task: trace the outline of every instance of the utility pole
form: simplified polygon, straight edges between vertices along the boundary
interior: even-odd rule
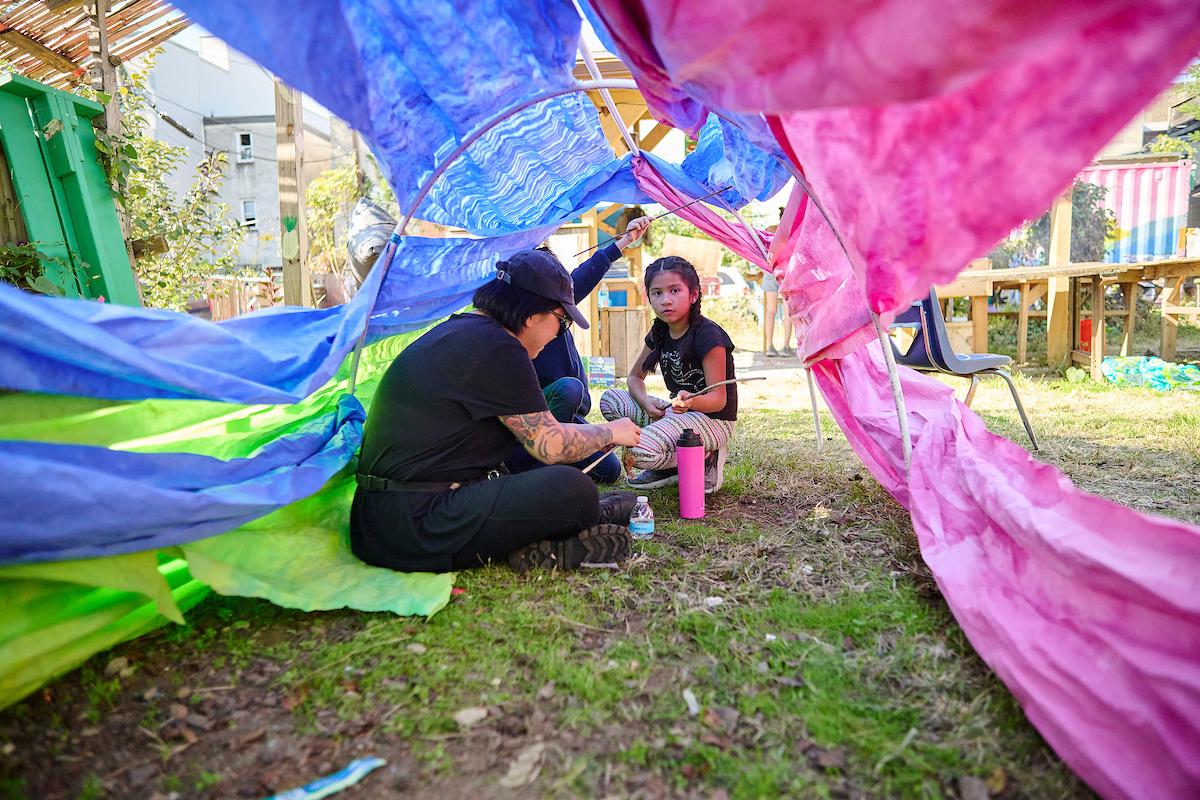
[[[353,151],[355,170],[356,196],[358,198],[365,197],[365,175],[362,164],[361,155],[361,140],[357,131],[351,128],[351,144]]]
[[[311,282],[307,260],[308,246],[305,219],[303,167],[303,124],[301,94],[275,79],[275,112],[280,215],[280,248],[282,257],[285,305],[313,306]]]
[[[95,0],[88,19],[89,76],[92,88],[108,95],[108,100],[104,105],[104,113],[93,120],[93,125],[100,131],[115,139],[122,133],[122,119],[117,99],[118,93],[116,66],[119,61],[110,54],[107,27],[107,18],[110,0]],[[136,262],[131,237],[131,227],[128,214],[122,204],[114,199],[125,248],[130,267],[136,277]],[[115,151],[110,157],[116,157]]]
[[[109,0],[94,0],[93,14],[89,16],[88,42],[90,59],[89,72],[92,88],[108,95],[110,99],[105,105],[105,114],[97,119],[101,128],[112,137],[121,134],[121,116],[116,100],[118,92],[116,70],[113,57],[110,55],[107,28],[107,19]]]

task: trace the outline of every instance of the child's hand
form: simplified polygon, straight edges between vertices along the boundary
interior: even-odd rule
[[[648,404],[643,407],[651,421],[663,418],[671,407],[671,405],[665,401],[655,398],[650,398]]]
[[[692,401],[696,395],[690,392],[684,391],[679,391],[672,401],[672,410],[676,413],[684,413],[691,410]]]

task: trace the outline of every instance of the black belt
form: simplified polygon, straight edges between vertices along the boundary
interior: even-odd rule
[[[367,491],[382,492],[439,493],[455,490],[465,485],[484,480],[490,480],[500,476],[499,470],[491,470],[485,476],[474,481],[439,482],[417,481],[401,481],[367,474],[357,473],[356,478],[357,485]]]

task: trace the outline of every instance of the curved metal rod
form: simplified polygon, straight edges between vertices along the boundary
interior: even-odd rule
[[[601,88],[599,93],[631,153],[635,156],[640,155],[640,150],[631,133],[626,127],[614,101],[607,88]],[[584,61],[592,80],[601,80],[602,76],[590,50],[580,35],[578,51]],[[575,0],[574,5],[582,21],[586,22],[587,18],[579,4],[578,0]]]
[[[423,181],[416,196],[408,208],[403,218],[397,225],[389,242],[389,248],[403,235],[418,209],[436,182],[455,160],[480,138],[498,125],[526,108],[556,97],[599,89],[619,88],[637,89],[635,81],[623,79],[580,81],[573,86],[541,93],[518,103],[498,113],[466,137],[458,147],[441,162],[430,176]],[[348,385],[349,394],[354,394],[360,354],[365,342],[366,332],[365,328],[355,347]],[[381,280],[386,279],[386,273],[391,261],[390,257],[383,267],[385,274]],[[383,257],[388,252],[388,247],[379,256]],[[367,316],[369,325],[370,309]]]
[[[884,353],[896,409],[901,436],[906,480],[911,470],[912,444],[905,402],[896,364],[888,336],[880,324],[878,315],[872,310],[868,308],[870,314]],[[807,194],[833,233],[849,264],[854,267],[846,244],[834,223],[798,166],[789,159],[775,157],[776,161],[784,166],[796,181],[798,186]],[[814,419],[819,427],[819,419],[816,415],[815,396],[813,399]],[[721,117],[733,124],[727,117]]]
[[[905,475],[906,481],[910,475],[912,456],[912,443],[908,423],[906,404],[890,339],[880,323],[878,315],[872,312],[872,319],[883,350],[896,409],[902,442]]]
[[[621,79],[581,81],[571,87],[545,92],[519,103],[497,114],[468,136],[435,170],[422,184],[418,193],[401,222],[397,225],[396,234],[403,235],[406,227],[433,186],[450,165],[476,141],[500,123],[529,107],[560,96],[593,90],[615,88],[636,89],[637,85],[633,80]]]
[[[815,383],[815,379],[811,368],[807,367],[801,367],[804,371],[808,385],[813,420],[816,439],[816,452],[821,453],[824,448],[824,439],[819,414],[817,398],[817,391]]]

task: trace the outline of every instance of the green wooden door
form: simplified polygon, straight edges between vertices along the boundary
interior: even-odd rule
[[[108,183],[98,160],[90,119],[104,110],[98,104],[11,73],[0,73],[0,147],[3,151],[12,194],[28,239],[43,253],[67,265],[47,271],[47,276],[71,296],[129,305],[141,304]]]

